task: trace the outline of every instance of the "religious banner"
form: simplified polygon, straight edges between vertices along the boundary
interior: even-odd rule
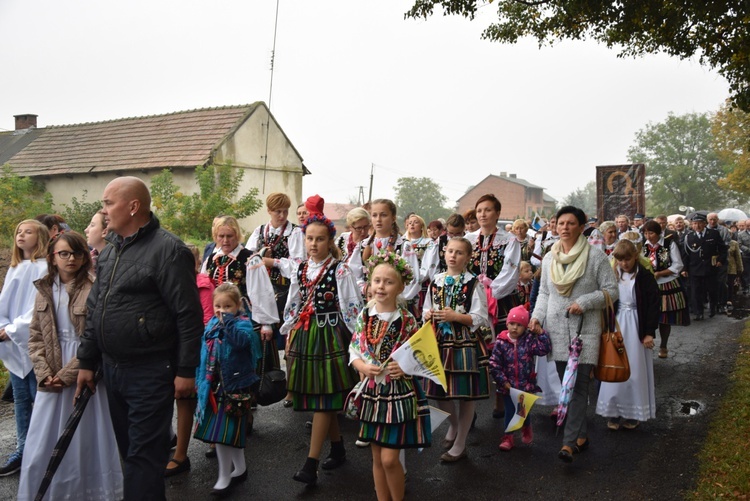
[[[597,202],[597,216],[600,223],[607,220],[614,220],[617,215],[624,214],[632,220],[636,213],[645,214],[645,164],[628,164],[626,165],[604,166],[596,166]]]

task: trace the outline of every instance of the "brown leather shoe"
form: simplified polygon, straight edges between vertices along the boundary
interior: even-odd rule
[[[445,453],[441,455],[440,460],[444,462],[456,462],[461,460],[467,457],[467,454],[465,448],[460,454],[455,456],[450,454],[449,452],[445,452]]]

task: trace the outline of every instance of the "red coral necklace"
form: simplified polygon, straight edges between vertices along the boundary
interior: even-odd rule
[[[366,334],[366,339],[371,346],[376,346],[382,341],[387,331],[390,324],[379,319],[377,315],[372,315],[368,320],[368,324]]]

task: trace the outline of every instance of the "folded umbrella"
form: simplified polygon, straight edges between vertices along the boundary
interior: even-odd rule
[[[579,358],[582,348],[582,339],[580,335],[583,321],[583,315],[581,315],[576,337],[571,340],[569,347],[569,356],[561,384],[561,388],[557,410],[557,427],[562,426],[567,414],[567,410],[572,397],[577,377],[577,371],[579,363]],[[566,317],[569,315],[566,311]]]
[[[66,424],[62,434],[58,440],[54,448],[46,471],[34,501],[42,501],[61,462],[67,450],[89,400],[93,393],[88,386],[85,386],[75,403],[74,409]],[[96,384],[101,379],[103,374],[100,366],[95,373],[94,380]]]

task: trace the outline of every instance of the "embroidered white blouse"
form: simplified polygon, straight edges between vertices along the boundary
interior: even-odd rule
[[[459,306],[456,311],[459,313],[467,313],[472,317],[472,325],[468,328],[473,332],[481,326],[490,327],[488,315],[487,297],[479,282],[473,288],[469,311],[467,312],[463,306]],[[426,312],[433,308],[432,297],[428,289],[422,311]],[[444,287],[445,279],[448,273],[441,273],[436,275],[433,281],[438,287]],[[465,273],[463,279],[463,284],[468,283],[475,276],[470,273]],[[454,279],[458,280],[458,276],[453,275]]]
[[[349,331],[353,333],[355,328],[356,320],[363,306],[360,290],[349,266],[342,262],[338,262],[335,274],[337,286],[338,301],[340,316]],[[280,329],[281,334],[286,335],[293,329],[299,318],[300,310],[304,306],[297,275],[297,269],[302,264],[298,264],[291,276],[291,282],[284,313],[284,322]],[[318,263],[308,258],[307,279],[313,281],[321,273],[326,273],[323,267],[327,259]]]
[[[408,301],[416,296],[421,287],[420,269],[417,256],[412,247],[410,242],[398,236],[394,246],[401,246],[401,250],[400,254],[407,262],[412,269],[413,273],[413,277],[412,281],[405,285],[405,288],[401,296]],[[369,237],[357,244],[352,253],[349,264],[361,291],[365,284],[365,272],[362,260],[362,250],[369,238]],[[373,253],[378,251],[378,249],[387,247],[391,237],[379,238],[375,237],[370,244]]]

